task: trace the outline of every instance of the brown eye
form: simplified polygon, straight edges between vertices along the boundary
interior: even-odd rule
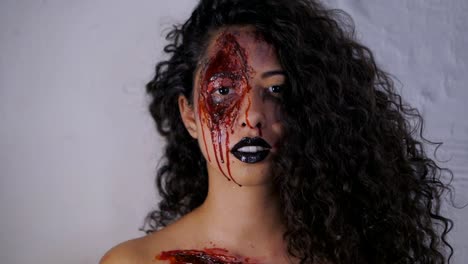
[[[211,97],[214,103],[217,104],[221,103],[227,100],[232,100],[232,99],[235,94],[235,90],[233,87],[225,86],[221,86],[221,87],[214,89],[212,93],[211,92]]]
[[[222,95],[226,95],[229,94],[230,90],[230,88],[228,87],[222,87],[218,89],[217,92]]]
[[[273,85],[275,86],[271,86],[267,88],[269,90],[267,91],[276,95],[281,95],[283,92],[284,91],[283,86],[279,85]]]

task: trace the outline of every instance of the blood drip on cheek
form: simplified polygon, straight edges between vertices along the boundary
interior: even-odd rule
[[[194,264],[256,264],[249,258],[247,258],[229,255],[228,250],[219,248],[210,248],[212,249],[196,250],[178,250],[166,251],[161,253],[155,257],[155,260],[169,260],[171,264],[185,264],[189,263]]]
[[[239,44],[236,38],[232,33],[224,32],[217,38],[215,47],[216,51],[215,55],[206,63],[200,79],[200,94],[198,104],[198,112],[200,120],[208,125],[210,129],[215,159],[220,170],[227,179],[231,180],[240,186],[231,175],[229,159],[229,133],[234,133],[233,126],[237,118],[241,103],[251,88],[248,83],[249,75],[249,68],[247,62],[247,56],[245,51]],[[214,75],[221,73],[228,73],[232,81],[232,88],[236,92],[226,99],[220,102],[215,102],[212,97],[212,92],[209,88],[211,79]],[[205,136],[202,125],[202,131],[205,148],[209,161],[211,161]],[[224,171],[221,164],[226,163],[227,171],[227,175]],[[250,106],[250,97],[249,103],[246,113],[247,123],[248,121],[248,109]],[[224,135],[224,145],[222,141]],[[225,149],[223,154],[223,144]]]

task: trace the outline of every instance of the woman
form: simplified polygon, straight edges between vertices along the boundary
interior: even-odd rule
[[[164,162],[158,171],[157,184],[162,199],[157,210],[149,214],[147,221],[147,236],[120,244],[103,257],[102,263],[411,263],[445,263],[453,250],[445,239],[453,223],[439,214],[440,196],[450,189],[440,181],[442,169],[427,157],[410,124],[410,118],[422,119],[417,110],[402,104],[401,99],[395,92],[391,78],[377,67],[370,51],[352,38],[352,27],[340,21],[347,17],[339,12],[327,10],[314,1],[300,0],[202,0],[184,25],[173,29],[166,38],[172,42],[164,48],[171,58],[157,64],[155,77],[146,87],[153,99],[150,110],[159,131],[167,140]]]

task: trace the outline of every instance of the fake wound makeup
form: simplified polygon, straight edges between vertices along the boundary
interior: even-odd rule
[[[250,69],[247,64],[247,56],[245,51],[239,44],[235,36],[231,33],[227,32],[223,32],[216,40],[215,47],[216,53],[207,61],[202,70],[202,74],[200,80],[200,90],[198,114],[201,121],[206,124],[210,130],[214,153],[214,158],[222,174],[229,180],[231,180],[240,186],[231,175],[229,159],[229,135],[234,133],[233,126],[237,118],[242,101],[251,89],[248,82]],[[202,125],[202,129],[203,139],[208,159],[211,163],[208,147]],[[227,172],[220,165],[226,163]]]
[[[165,251],[156,256],[155,260],[169,260],[171,264],[236,264],[256,264],[249,258],[247,258],[238,256],[230,255],[228,250],[220,248],[208,248],[210,249],[198,250],[179,250]]]
[[[199,79],[198,113],[199,119],[202,123],[203,142],[208,162],[216,162],[220,172],[227,178],[240,186],[232,176],[230,164],[230,154],[245,163],[255,163],[263,161],[269,154],[271,147],[262,138],[264,125],[255,120],[256,124],[251,124],[253,116],[249,116],[252,107],[256,107],[259,103],[269,105],[271,110],[273,105],[278,105],[282,98],[285,73],[271,60],[272,50],[264,40],[259,35],[255,35],[254,43],[249,43],[242,46],[239,41],[244,41],[247,36],[226,30],[220,34],[214,41],[211,54],[201,66]],[[233,152],[230,148],[230,138],[237,129],[236,125],[241,117],[243,125],[251,129],[258,130],[258,138],[241,140],[245,146],[238,147]],[[275,66],[272,70],[264,72],[259,76],[247,62],[251,61],[256,68],[260,65],[260,70],[269,69],[264,63]],[[212,144],[208,144],[205,134],[205,129],[209,129]],[[257,81],[254,90],[249,82],[261,76],[261,82]],[[258,34],[254,32],[247,32],[246,34]],[[249,45],[255,45],[252,49]],[[237,139],[243,135],[237,135]],[[251,55],[246,52],[253,52]]]

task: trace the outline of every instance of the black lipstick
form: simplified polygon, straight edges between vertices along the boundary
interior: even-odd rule
[[[263,139],[259,137],[252,138],[244,137],[231,149],[231,153],[238,159],[243,162],[248,163],[255,163],[259,162],[263,160],[267,157],[270,152],[271,146]]]

